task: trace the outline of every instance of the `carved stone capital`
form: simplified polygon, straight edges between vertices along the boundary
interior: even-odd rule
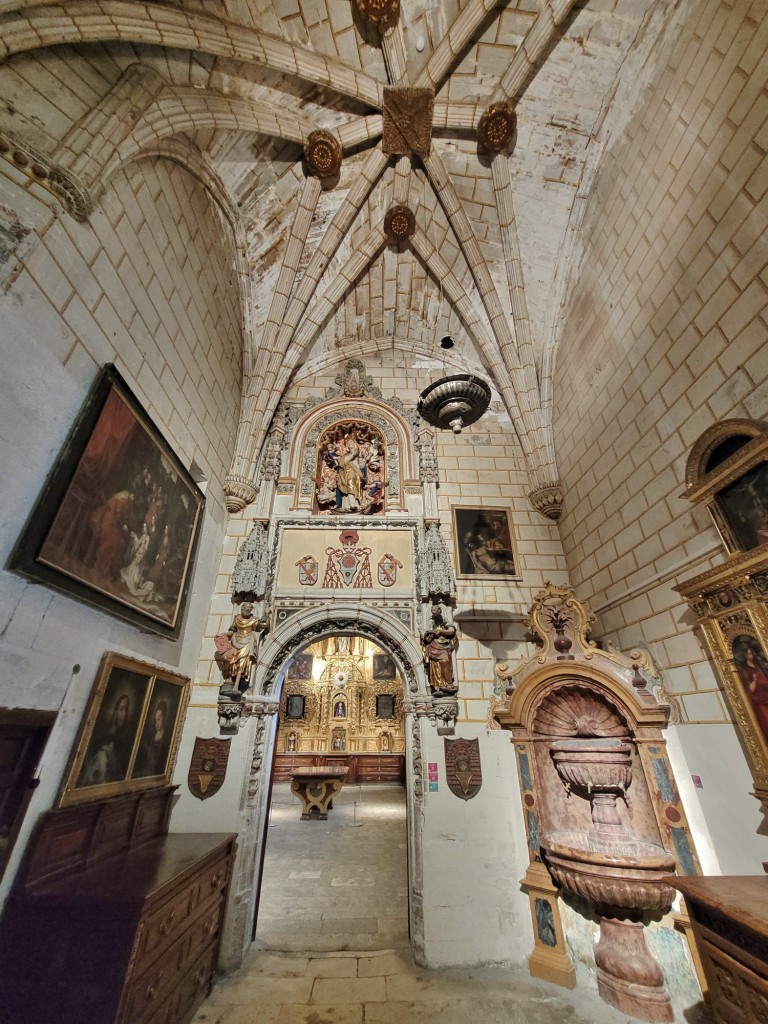
[[[218,703],[218,721],[220,732],[224,734],[237,734],[241,722],[242,706],[239,701],[232,701],[225,699],[220,699]]]
[[[226,506],[229,513],[234,514],[241,512],[244,508],[255,500],[258,490],[256,486],[244,477],[234,474],[228,474],[225,481],[224,489]]]
[[[443,697],[439,698],[433,698],[432,702],[433,706],[434,718],[437,724],[437,729],[438,735],[453,735],[455,731],[455,727],[458,714],[458,701],[452,697]]]
[[[384,223],[384,230],[390,244],[396,245],[411,237],[415,230],[415,218],[413,213],[407,206],[401,205],[391,206],[385,216]]]
[[[335,176],[340,172],[342,160],[342,150],[338,139],[332,134],[324,130],[316,130],[310,134],[304,150],[306,163],[310,174],[321,180],[327,179]]]
[[[49,158],[31,146],[10,134],[0,133],[0,155],[9,160],[32,180],[48,190],[62,203],[69,214],[75,219],[81,222],[85,222],[93,208],[92,198],[86,186],[73,174],[60,166],[53,164]]]
[[[543,516],[554,521],[559,520],[563,507],[564,496],[562,484],[558,481],[553,481],[535,489],[528,493],[528,499],[533,508]]]
[[[489,152],[495,154],[507,149],[514,137],[517,125],[516,113],[513,105],[507,101],[490,105],[481,117],[478,127],[478,138],[482,146]]]

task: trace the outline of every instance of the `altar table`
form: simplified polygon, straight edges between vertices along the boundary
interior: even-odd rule
[[[301,820],[327,820],[327,811],[331,809],[334,796],[341,791],[344,779],[348,771],[348,767],[328,767],[316,766],[293,770],[292,774],[291,791],[300,799],[302,806]]]

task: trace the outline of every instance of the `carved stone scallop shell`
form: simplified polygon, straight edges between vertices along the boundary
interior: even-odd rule
[[[555,736],[594,736],[599,737],[626,736],[630,730],[615,709],[611,707],[603,697],[586,687],[578,685],[557,688],[544,699],[535,713],[533,728],[534,733]]]

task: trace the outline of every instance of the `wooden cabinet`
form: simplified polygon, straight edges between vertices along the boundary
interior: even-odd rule
[[[675,877],[670,880],[684,895],[703,969],[707,980],[709,1000],[719,1024],[745,1024],[749,1022],[768,1022],[768,880],[765,876]]]
[[[307,752],[305,753],[284,753],[276,755],[274,774],[274,780],[278,782],[291,781],[292,773],[297,770],[310,767],[347,767],[348,771],[345,780],[345,784],[372,782],[394,782],[405,783],[405,766],[404,755],[388,753],[359,753],[331,752],[327,753]]]
[[[39,837],[31,852],[31,865],[44,866],[43,878],[28,875],[12,894],[0,927],[0,1004],[7,1024],[185,1024],[210,990],[217,959],[220,932],[234,852],[233,834],[156,834],[104,859],[97,854],[78,870],[57,871],[41,849]],[[67,851],[64,837],[68,831],[61,817],[42,831],[57,834],[61,860],[72,860],[72,841]],[[69,832],[82,842],[83,827]],[[105,819],[120,819],[114,806]]]

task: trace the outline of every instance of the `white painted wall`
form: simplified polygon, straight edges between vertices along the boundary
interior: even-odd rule
[[[184,630],[178,643],[157,637],[41,585],[35,585],[4,568],[0,569],[0,707],[42,708],[59,712],[40,765],[40,785],[34,794],[0,892],[7,892],[35,819],[53,804],[104,651],[120,651],[191,675],[196,665],[218,565],[226,520],[221,483],[229,464],[239,407],[241,334],[239,297],[233,266],[232,240],[200,184],[177,166],[163,161],[142,161],[117,174],[88,224],[78,224],[56,206],[47,193],[29,194],[7,176],[0,176],[0,205],[13,211],[30,233],[0,269],[6,286],[0,298],[2,372],[0,376],[0,457],[4,482],[0,492],[0,563],[4,566],[101,365],[114,362],[186,467],[196,464],[207,483],[207,504]]]

